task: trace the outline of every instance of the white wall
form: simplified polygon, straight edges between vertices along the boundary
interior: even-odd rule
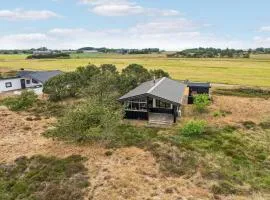
[[[21,89],[21,81],[20,83],[21,78],[14,78],[10,79],[4,79],[0,80],[0,93],[2,92],[16,90]],[[12,86],[13,87],[8,87],[7,89],[6,84],[6,83],[10,82],[11,82]]]
[[[27,88],[29,88],[34,87],[40,85],[44,85],[41,83],[34,83],[33,84],[32,79],[23,78],[25,79],[26,87]],[[30,80],[30,84],[27,84],[27,80]]]
[[[44,84],[40,83],[34,83],[33,84],[32,79],[22,78],[13,78],[9,79],[0,79],[0,93],[3,92],[11,91],[16,90],[20,90],[21,88],[21,79],[25,79],[25,84],[26,88],[32,88],[39,85],[43,86],[42,85]],[[12,86],[13,87],[10,87],[6,88],[6,83],[9,83],[7,82],[11,82]],[[27,85],[27,80],[30,80],[30,83],[28,84]]]

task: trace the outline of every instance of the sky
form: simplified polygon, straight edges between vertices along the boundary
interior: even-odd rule
[[[0,49],[23,49],[36,48],[44,46],[53,49],[75,49],[88,46],[97,47],[120,48],[158,48],[166,50],[179,50],[189,48],[206,47],[246,49],[260,47],[270,47],[270,0],[264,0],[251,1],[247,0],[206,0],[202,1],[196,0],[95,0],[42,0],[38,1],[34,0],[2,0],[0,7]]]

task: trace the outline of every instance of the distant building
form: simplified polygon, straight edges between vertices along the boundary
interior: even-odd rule
[[[33,51],[33,55],[49,55],[54,53],[54,52],[50,50],[42,51],[36,50],[38,51]]]
[[[98,53],[100,51],[96,50],[83,50],[83,53]]]

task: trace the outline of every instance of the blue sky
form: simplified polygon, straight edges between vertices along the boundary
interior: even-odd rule
[[[245,1],[241,0],[236,1],[230,0],[223,1],[209,0],[200,1],[196,0],[183,1],[177,0],[68,0],[45,0],[41,1],[31,0],[10,0],[1,2],[0,13],[0,49],[27,48],[36,48],[42,46],[46,46],[50,48],[64,49],[69,48],[79,48],[85,46],[92,46],[99,47],[103,46],[115,48],[139,48],[156,47],[168,50],[177,50],[195,47],[243,48],[270,47],[270,0]]]

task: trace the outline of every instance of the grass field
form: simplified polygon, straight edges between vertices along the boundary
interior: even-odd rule
[[[164,54],[142,55],[128,55],[106,54],[73,54],[71,59],[61,59],[27,60],[24,58],[28,55],[0,55],[0,70],[8,69],[13,70],[17,70],[21,68],[39,70],[48,70],[57,69],[65,71],[71,71],[80,66],[84,66],[90,63],[91,64],[99,65],[104,64],[115,64],[119,70],[130,64],[135,63],[140,64],[149,69],[153,69],[160,68],[169,72],[172,77],[179,80],[189,79],[195,81],[207,81],[215,83],[236,84],[250,86],[255,86],[270,87],[270,56],[266,55],[254,55],[249,59],[198,59],[176,58],[166,58]]]

